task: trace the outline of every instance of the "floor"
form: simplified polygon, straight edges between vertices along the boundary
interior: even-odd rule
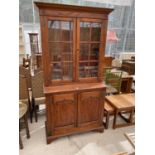
[[[45,132],[45,126],[44,124],[45,118],[44,114],[40,114],[39,117],[38,122],[29,123],[30,134],[31,138],[29,139],[26,138],[25,131],[26,130],[22,129],[21,134],[24,147],[24,149],[19,151],[19,155],[111,155],[114,153],[118,152],[125,151],[129,153],[133,153],[134,151],[132,147],[125,137],[124,134],[126,132],[131,133],[129,132],[134,132],[134,126],[120,128],[116,129],[112,129],[112,124],[113,116],[110,117],[110,120],[109,129],[106,129],[103,133],[95,132],[90,132],[79,134],[63,137],[58,139],[47,145],[46,143]]]

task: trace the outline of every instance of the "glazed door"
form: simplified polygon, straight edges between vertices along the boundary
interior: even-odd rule
[[[71,18],[61,18],[51,17],[47,17],[46,21],[47,19],[46,25],[48,28],[46,32],[47,34],[47,52],[46,56],[49,57],[45,60],[48,60],[48,65],[49,67],[48,74],[50,78],[49,81],[53,83],[70,82],[74,81],[74,77],[75,77],[73,70],[74,66],[75,43],[75,19]]]
[[[93,91],[89,92],[83,92],[79,93],[78,98],[78,125],[79,127],[83,126],[92,125],[101,124],[102,122],[103,106],[104,102],[102,97],[102,93],[104,93],[101,91]]]
[[[92,19],[82,18],[77,20],[77,38],[78,42],[77,47],[78,52],[77,61],[78,70],[77,71],[79,81],[100,80],[101,80],[102,73],[104,52],[105,44],[104,30],[106,25],[106,21],[98,19]]]

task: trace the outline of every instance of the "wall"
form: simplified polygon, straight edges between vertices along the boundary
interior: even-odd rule
[[[45,2],[60,3],[78,5],[90,6],[103,7],[109,7],[114,8],[114,11],[110,14],[109,18],[108,29],[110,30],[114,30],[116,33],[118,38],[119,38],[118,42],[114,43],[109,43],[107,40],[106,49],[106,55],[117,55],[118,53],[125,52],[134,52],[135,50],[135,1],[133,0],[128,0],[128,3],[126,4],[119,0],[117,4],[116,1],[114,6],[111,2],[113,1],[105,1],[105,3],[91,2],[89,2],[93,0],[86,1],[88,0],[37,0],[40,1]],[[22,23],[24,28],[25,40],[25,53],[30,53],[30,49],[29,40],[27,33],[32,32],[36,32],[40,33],[39,20],[38,10],[37,9],[35,5],[34,7],[33,0],[19,0],[19,15],[20,15],[19,19],[20,23]]]

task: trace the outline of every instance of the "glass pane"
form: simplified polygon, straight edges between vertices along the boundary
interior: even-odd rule
[[[89,62],[83,62],[79,64],[79,77],[81,78],[88,77],[89,76],[89,72],[87,71],[88,63]]]
[[[49,29],[48,36],[49,34],[48,39],[50,41],[72,41],[73,35],[73,23],[69,21],[57,21],[51,20],[53,21],[48,21],[48,31]]]
[[[53,63],[52,66],[53,70],[52,68],[52,79],[55,80],[61,80],[62,74],[62,67],[61,62],[57,63]]]
[[[49,50],[51,61],[72,61],[72,53],[73,49],[72,48],[72,44],[70,43],[49,43]]]
[[[91,44],[91,49],[90,56],[90,60],[98,60],[99,54],[99,48],[100,44],[93,44],[95,43]]]
[[[63,50],[62,51],[62,60],[65,61],[72,61],[73,59],[73,55],[72,54],[73,48],[71,43],[62,43],[64,44],[59,44],[59,47],[61,45]]]
[[[88,60],[89,52],[89,44],[80,44],[80,60]]]
[[[73,67],[72,63],[65,63],[67,62],[63,63],[63,80],[72,80],[73,74]]]
[[[80,62],[79,69],[79,74],[80,78],[93,77],[97,77],[98,69],[98,62],[82,62],[81,64]]]
[[[92,23],[91,26],[91,31],[92,29],[91,36],[91,41],[100,41],[101,29],[101,24],[99,23]]]
[[[61,44],[55,43],[49,43],[49,52],[51,60],[52,61],[61,61],[62,57],[61,54],[62,49],[63,51],[62,46],[59,45]]]
[[[80,22],[80,40],[83,41],[90,41],[90,29],[91,23],[89,22]]]
[[[90,62],[88,67],[89,71],[89,76],[92,77],[97,77],[98,69],[98,62]]]

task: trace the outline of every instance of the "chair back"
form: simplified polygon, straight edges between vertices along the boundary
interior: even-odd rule
[[[28,100],[29,99],[29,95],[28,90],[26,78],[22,75],[19,75],[19,100],[23,100],[27,99]]]
[[[43,71],[39,71],[41,72],[37,72],[36,74],[33,74],[35,75],[31,77],[32,87],[32,95],[35,99],[36,98],[44,97],[43,88]]]
[[[28,88],[31,88],[31,77],[30,70],[22,66],[19,66],[19,74],[24,76],[26,79],[27,84]]]
[[[106,84],[111,86],[115,88],[118,92],[119,93],[120,93],[121,85],[122,76],[122,72],[120,71],[116,71],[106,70],[105,82]]]

